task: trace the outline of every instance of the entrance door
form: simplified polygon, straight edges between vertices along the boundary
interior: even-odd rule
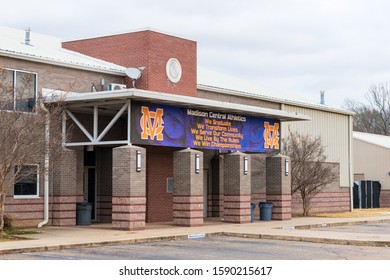
[[[203,176],[204,176],[203,181],[203,217],[207,217],[208,211],[208,185],[209,179],[208,181],[209,176],[209,172],[208,169],[204,169]]]
[[[96,219],[96,199],[97,195],[96,182],[96,168],[94,167],[85,167],[85,171],[84,190],[84,198],[87,202],[92,204],[91,219],[94,220]]]

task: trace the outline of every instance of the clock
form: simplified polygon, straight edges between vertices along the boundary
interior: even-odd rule
[[[180,62],[175,58],[171,58],[167,61],[166,68],[166,73],[168,78],[171,82],[176,83],[180,81],[182,74],[182,70]]]

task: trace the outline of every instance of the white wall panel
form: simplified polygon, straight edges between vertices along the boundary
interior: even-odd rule
[[[301,133],[310,134],[314,136],[320,136],[325,147],[328,158],[327,159],[328,162],[336,162],[340,164],[340,186],[345,187],[350,187],[350,172],[349,163],[350,145],[349,147],[350,135],[349,116],[341,114],[299,107],[288,105],[283,105],[282,110],[304,114],[311,117],[312,121],[288,122],[282,123],[282,137],[287,136],[289,127],[292,131],[297,131]]]

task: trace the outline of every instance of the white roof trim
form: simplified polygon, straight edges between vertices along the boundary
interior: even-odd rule
[[[389,136],[374,134],[359,132],[353,132],[353,138],[357,140],[371,144],[382,147],[383,148],[390,149],[390,136]]]
[[[177,95],[173,94],[151,91],[136,89],[131,89],[111,91],[80,93],[70,93],[65,96],[65,102],[69,107],[73,104],[78,105],[82,103],[86,105],[89,103],[93,104],[97,102],[129,99],[155,103],[161,103],[171,105],[187,107],[192,106],[199,109],[210,110],[210,109],[240,114],[251,115],[281,120],[282,121],[305,121],[310,120],[310,117],[301,114],[266,108],[212,100],[201,98]],[[56,102],[54,100],[50,102]]]
[[[59,66],[75,69],[85,70],[88,71],[102,73],[122,76],[126,76],[124,72],[124,71],[113,70],[84,65],[80,64],[76,64],[68,63],[63,61],[47,58],[37,57],[27,54],[12,52],[8,51],[4,51],[0,49],[0,56],[3,56],[12,58],[21,59],[29,61],[42,63]]]

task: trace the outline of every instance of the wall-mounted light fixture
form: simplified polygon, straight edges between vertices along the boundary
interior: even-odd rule
[[[136,153],[136,171],[139,172],[141,171],[142,164],[141,161],[141,151],[137,150]]]
[[[287,159],[285,159],[285,176],[288,176],[289,174],[289,160]]]
[[[195,173],[198,174],[200,173],[200,158],[199,154],[195,154]]]
[[[249,169],[248,162],[248,157],[244,157],[244,175],[247,175],[248,173],[248,167]]]

